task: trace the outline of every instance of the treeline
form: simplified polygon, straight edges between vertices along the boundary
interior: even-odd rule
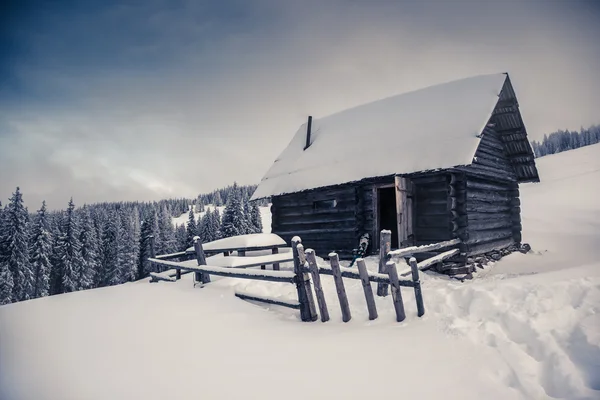
[[[549,154],[553,154],[586,146],[595,144],[600,142],[600,125],[593,125],[586,129],[582,127],[579,131],[559,130],[549,134],[545,134],[542,142],[534,141],[531,143],[536,157],[541,157]]]
[[[244,198],[249,199],[256,189],[258,185],[236,185],[234,190],[234,184],[226,187],[218,189],[210,193],[198,195],[196,204],[200,204],[200,207],[207,204],[212,204],[216,206],[221,206],[227,203],[230,194],[235,190],[239,191],[240,195]],[[265,206],[269,203],[269,199],[262,199],[257,201],[259,206]]]
[[[23,195],[18,187],[4,208],[0,202],[0,305],[51,295],[119,284],[143,278],[155,270],[147,260],[150,255],[150,238],[154,237],[155,254],[166,254],[184,250],[193,245],[193,239],[197,234],[205,242],[241,234],[263,232],[258,202],[249,203],[251,192],[243,191],[234,183],[226,193],[227,201],[221,217],[218,208],[208,208],[201,218],[195,219],[193,200],[177,199],[149,203],[135,202],[101,203],[76,208],[74,202],[70,201],[66,210],[48,211],[44,201],[40,209],[33,215],[29,213],[23,202]],[[189,210],[189,218],[187,224],[175,227],[171,218]]]

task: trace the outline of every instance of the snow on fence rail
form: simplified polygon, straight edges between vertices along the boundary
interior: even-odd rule
[[[344,322],[351,321],[351,313],[343,278],[361,280],[370,320],[378,318],[371,282],[378,283],[377,295],[386,297],[390,286],[397,321],[401,322],[406,318],[402,296],[401,287],[413,287],[417,309],[417,314],[420,318],[425,312],[419,275],[419,271],[425,270],[438,263],[459,253],[459,249],[448,250],[418,263],[412,255],[454,246],[460,243],[458,239],[429,245],[390,251],[391,241],[391,231],[383,230],[380,237],[380,257],[379,272],[368,272],[363,258],[356,259],[357,269],[341,267],[337,253],[329,253],[329,266],[317,265],[315,254],[312,249],[305,250],[299,237],[292,238],[292,250],[294,265],[294,271],[264,270],[248,269],[240,270],[239,267],[250,267],[262,264],[271,264],[275,265],[285,260],[281,255],[260,256],[260,262],[254,261],[249,256],[245,266],[243,260],[235,260],[236,268],[206,265],[206,259],[200,239],[195,237],[194,245],[197,266],[190,261],[177,262],[166,259],[176,258],[175,254],[148,258],[150,262],[177,270],[177,279],[179,279],[182,271],[194,273],[194,286],[198,280],[204,283],[210,283],[210,275],[275,282],[291,283],[296,285],[298,301],[256,296],[248,293],[236,292],[236,296],[244,300],[256,301],[300,310],[301,321],[316,321],[318,317],[316,306],[318,307],[322,323],[330,319],[321,282],[320,275],[329,275],[333,277]],[[405,257],[410,267],[409,271],[400,276],[411,275],[410,279],[400,279],[393,257]],[[153,281],[160,280],[174,281],[155,272],[152,276]],[[246,248],[237,248],[239,252],[244,252]],[[313,295],[313,285],[316,296],[316,304]]]

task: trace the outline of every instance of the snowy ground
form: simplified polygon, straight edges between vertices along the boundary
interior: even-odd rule
[[[328,323],[301,323],[293,310],[255,305],[233,297],[234,288],[258,294],[294,299],[293,285],[214,278],[205,288],[193,288],[188,274],[181,282],[152,284],[142,281],[115,287],[62,295],[0,307],[0,399],[254,399],[391,398],[500,399],[600,399],[600,203],[600,144],[538,159],[542,183],[522,185],[524,240],[532,245],[534,253],[510,255],[465,283],[430,274],[422,276],[426,315],[418,319],[411,289],[402,289],[408,318],[402,323],[395,323],[391,298],[376,298],[380,319],[369,322],[360,283],[346,279],[353,319],[343,324],[332,279],[322,277],[332,320]],[[375,269],[376,259],[370,258],[369,268]]]

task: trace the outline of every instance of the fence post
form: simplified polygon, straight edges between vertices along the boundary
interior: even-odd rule
[[[390,280],[391,290],[393,301],[394,307],[396,312],[397,322],[402,322],[405,318],[405,312],[401,294],[398,276],[395,262],[390,260],[386,263],[387,268],[387,272]]]
[[[422,295],[421,286],[419,278],[419,272],[416,259],[412,256],[409,261],[411,269],[412,275],[412,279],[414,284],[414,288],[416,303],[417,304],[418,316],[420,317],[424,315],[424,305]]]
[[[385,274],[387,270],[386,264],[388,260],[387,257],[388,254],[391,249],[391,230],[382,230],[380,233],[380,238],[379,245],[380,243],[379,260],[379,268],[378,272]],[[383,297],[388,295],[388,284],[384,283],[378,283],[377,292],[377,296]]]
[[[342,315],[343,322],[348,322],[351,318],[351,314],[347,297],[340,269],[339,260],[337,253],[330,253],[329,255],[332,272],[340,304]]]
[[[356,261],[364,292],[366,300],[369,316],[369,320],[375,320],[378,316],[376,306],[374,299],[373,293],[366,265],[363,258],[358,258]]]
[[[275,263],[272,265],[272,269],[275,270],[280,270],[280,265],[279,263]],[[272,249],[272,254],[277,254],[279,253],[279,249],[275,247],[275,248]],[[262,268],[262,266],[261,265],[261,269],[264,269],[266,268]]]
[[[149,238],[149,252],[150,258],[154,258],[156,257],[155,248],[155,239],[154,235],[150,235]],[[161,267],[157,264],[155,264],[151,262],[150,268],[154,273],[154,268],[157,268],[156,272],[160,272],[158,269]]]
[[[314,252],[315,251],[311,249],[307,249],[305,253],[309,266],[312,278],[318,305],[321,317],[321,321],[324,322],[328,321],[330,318],[327,307],[320,279],[320,276]]]
[[[298,245],[302,242],[299,237],[295,236],[291,241],[294,260],[294,268],[296,285],[300,307],[301,321],[310,322],[314,321],[318,318],[312,296],[312,291],[310,288],[310,278],[302,270],[303,264],[300,259]]]
[[[201,238],[195,235],[194,240],[194,246],[196,254],[197,264],[200,265],[206,265],[206,258],[203,250]],[[206,273],[195,272],[195,281],[199,281],[204,284],[210,282],[210,275]]]

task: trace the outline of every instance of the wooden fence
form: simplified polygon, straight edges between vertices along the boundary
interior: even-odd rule
[[[458,249],[449,250],[418,263],[414,257],[415,254],[456,246],[461,241],[455,240],[417,247],[413,247],[390,251],[391,232],[383,230],[380,237],[381,246],[379,272],[369,272],[363,258],[356,259],[357,269],[341,267],[337,253],[329,253],[329,266],[318,265],[314,251],[310,249],[304,249],[300,238],[296,236],[292,240],[292,247],[294,266],[293,271],[266,270],[247,269],[243,270],[223,267],[207,266],[201,241],[197,240],[195,244],[197,265],[191,265],[189,261],[183,262],[171,261],[160,256],[149,258],[150,262],[178,271],[178,279],[183,271],[195,273],[194,284],[198,281],[205,283],[210,282],[210,274],[234,278],[290,283],[296,286],[297,300],[284,300],[257,296],[246,293],[237,292],[236,296],[242,299],[278,305],[300,310],[301,321],[316,321],[320,315],[322,323],[328,321],[330,317],[321,282],[321,275],[329,275],[333,277],[344,323],[350,321],[352,317],[343,278],[361,280],[370,321],[376,319],[378,315],[371,282],[378,283],[377,294],[386,297],[390,288],[396,319],[399,323],[406,318],[401,287],[413,288],[417,309],[417,314],[420,318],[425,312],[419,272],[427,269],[458,253]],[[410,267],[407,272],[399,274],[395,259],[401,259]],[[402,279],[399,277],[409,275],[411,279]]]

